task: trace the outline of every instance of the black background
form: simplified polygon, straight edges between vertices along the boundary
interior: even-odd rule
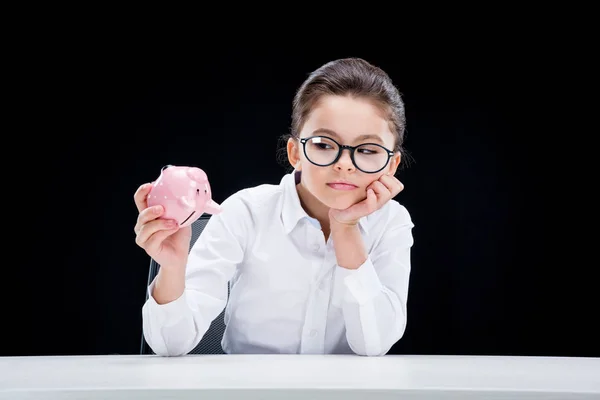
[[[264,183],[278,183],[287,168],[277,160],[278,138],[289,130],[293,94],[309,72],[334,58],[360,56],[386,70],[404,95],[407,112],[406,148],[414,161],[398,175],[406,188],[396,199],[406,206],[415,222],[407,332],[390,353],[598,356],[597,299],[588,286],[593,280],[593,261],[584,259],[574,241],[581,232],[562,201],[559,140],[566,133],[555,125],[557,109],[550,107],[554,89],[521,57],[523,53],[492,45],[484,52],[480,47],[421,49],[426,53],[361,50],[314,52],[267,51],[259,54],[247,46],[218,51],[158,52],[133,46],[104,46],[95,42],[77,50],[72,62],[59,62],[35,77],[40,83],[32,97],[42,111],[33,114],[42,127],[19,139],[40,186],[28,197],[42,221],[26,230],[17,242],[25,244],[18,286],[4,280],[5,330],[13,339],[3,341],[2,355],[134,354],[139,351],[141,335],[141,308],[144,301],[149,259],[135,244],[133,229],[137,215],[132,196],[139,185],[156,178],[164,164],[195,165],[204,169],[210,178],[215,201],[220,202],[239,189]]]

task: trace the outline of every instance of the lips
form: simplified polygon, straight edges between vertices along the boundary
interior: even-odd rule
[[[331,182],[326,185],[335,190],[353,190],[357,188],[357,186],[353,184],[346,182]]]

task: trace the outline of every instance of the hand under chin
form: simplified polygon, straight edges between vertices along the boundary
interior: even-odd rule
[[[355,194],[355,195],[336,196],[332,196],[327,203],[327,207],[339,210],[344,210],[364,200],[367,196],[360,197]]]

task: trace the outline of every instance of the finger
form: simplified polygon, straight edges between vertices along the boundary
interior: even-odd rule
[[[136,237],[136,243],[141,247],[146,248],[148,242],[152,236],[161,231],[173,230],[177,228],[177,224],[174,220],[158,219],[147,223],[142,225]]]
[[[386,186],[392,195],[392,197],[394,197],[404,189],[404,185],[395,177],[390,175],[382,175],[379,180]]]
[[[384,201],[388,200],[391,196],[391,192],[390,191],[381,181],[378,180],[373,182],[370,186],[370,187],[375,193],[376,194],[379,201]]]
[[[152,188],[152,183],[147,183],[140,186],[136,191],[134,195],[134,201],[139,213],[148,207],[147,201],[147,197],[149,193]]]
[[[377,200],[377,196],[374,190],[372,189],[368,189],[367,192],[367,196],[366,203],[368,211],[368,213],[372,213],[373,212],[377,209],[377,205],[378,201]]]
[[[156,254],[162,245],[165,239],[177,232],[180,229],[176,226],[175,228],[164,230],[160,230],[151,235],[146,241],[144,248],[148,253],[152,254]]]
[[[137,222],[134,228],[136,235],[144,225],[160,217],[164,213],[164,209],[160,204],[155,206],[146,208],[139,213]]]
[[[366,198],[359,202],[344,210],[338,210],[338,215],[341,219],[335,216],[334,217],[338,222],[347,223],[347,221],[357,221],[361,217],[367,215],[371,213],[377,209],[377,197],[372,188],[368,188],[366,194],[367,194]]]

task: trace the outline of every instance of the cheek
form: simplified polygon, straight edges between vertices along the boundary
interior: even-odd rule
[[[370,175],[366,181],[365,186],[366,187],[367,187],[374,182],[380,179],[381,177],[382,176],[386,174],[386,172],[381,172],[379,173]]]
[[[326,174],[324,174],[323,168],[317,167],[313,165],[308,165],[305,163],[303,163],[302,174],[302,179],[308,188],[312,191],[317,190],[322,191],[322,187],[326,182]]]
[[[367,190],[373,182],[377,181],[384,173],[378,173],[376,174],[362,174],[362,176],[357,180],[357,184],[361,187],[366,197],[366,192]]]

